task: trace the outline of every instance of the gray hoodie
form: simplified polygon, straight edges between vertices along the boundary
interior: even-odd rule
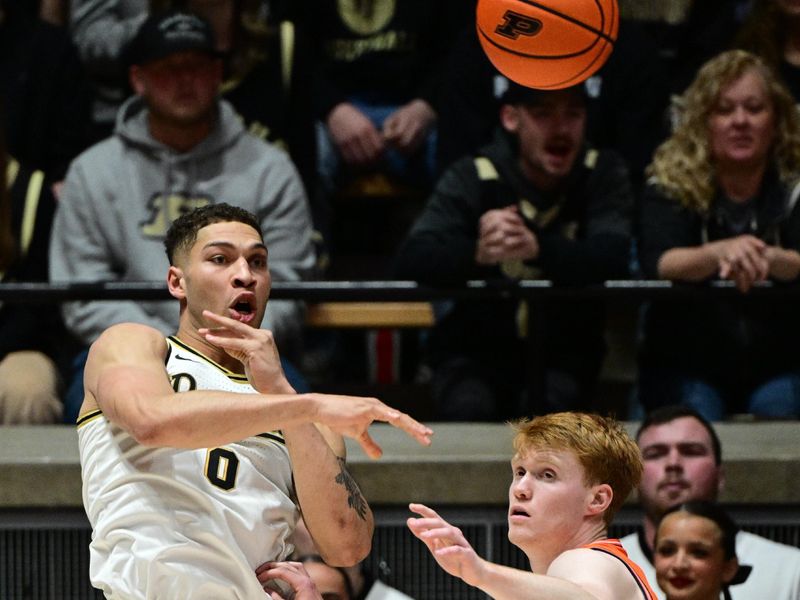
[[[307,277],[314,264],[311,221],[304,190],[293,164],[284,152],[246,133],[230,105],[220,100],[217,123],[209,136],[188,152],[178,153],[153,139],[148,132],[147,109],[139,97],[131,97],[119,111],[114,135],[87,150],[73,161],[68,172],[54,222],[50,250],[50,277],[53,282],[149,281],[165,282],[168,264],[162,242],[169,225],[185,210],[222,201],[247,209],[259,218],[269,252],[270,270],[274,281],[295,281]],[[175,300],[150,302],[114,301],[70,302],[62,307],[69,329],[86,344],[93,342],[108,326],[125,321],[151,325],[166,334],[176,331],[178,323],[178,304]],[[271,329],[282,347],[294,345],[302,325],[302,304],[295,301],[270,301],[263,327]]]

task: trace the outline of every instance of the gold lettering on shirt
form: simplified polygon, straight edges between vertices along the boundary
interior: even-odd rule
[[[395,31],[391,30],[370,37],[359,39],[334,39],[326,44],[326,52],[333,60],[343,62],[352,62],[366,54],[372,53],[394,51],[410,51],[414,49],[418,35],[402,31]]]
[[[149,217],[140,224],[142,235],[147,238],[163,239],[168,229],[175,220],[182,215],[195,209],[209,205],[212,201],[207,197],[189,197],[183,194],[171,194],[167,196],[156,194],[149,201],[147,207]]]
[[[337,3],[339,15],[346,26],[352,31],[360,35],[370,35],[379,31],[388,24],[394,15],[396,6],[395,0],[338,0]]]

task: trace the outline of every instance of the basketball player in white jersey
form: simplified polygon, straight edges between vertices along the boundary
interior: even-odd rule
[[[112,599],[251,599],[268,597],[254,571],[263,563],[284,560],[292,549],[287,541],[301,510],[306,524],[325,559],[352,565],[368,555],[374,523],[368,504],[346,469],[343,435],[356,439],[370,457],[377,458],[381,451],[367,431],[373,421],[387,421],[426,446],[433,432],[405,414],[370,398],[295,393],[284,376],[270,331],[259,329],[270,291],[268,256],[256,218],[246,211],[226,205],[211,205],[177,218],[164,240],[170,263],[167,280],[170,293],[181,303],[178,333],[167,340],[153,328],[129,323],[112,326],[92,345],[85,371],[85,396],[78,427],[85,508],[93,529],[90,557],[90,581]]]

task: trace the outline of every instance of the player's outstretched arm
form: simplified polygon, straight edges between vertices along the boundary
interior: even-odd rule
[[[460,529],[448,523],[434,511],[425,505],[412,503],[408,506],[412,512],[417,513],[421,517],[408,519],[407,524],[412,533],[425,544],[439,565],[449,574],[460,578],[466,583],[483,591],[496,600],[598,600],[598,598],[570,581],[547,575],[542,575],[498,565],[479,557],[464,536]]]
[[[314,410],[311,398],[297,404],[295,395],[271,396],[233,393],[213,390],[199,390],[175,394],[164,364],[168,346],[162,334],[148,326],[126,323],[114,326],[105,331],[91,347],[84,374],[85,398],[82,413],[99,407],[106,417],[127,431],[140,443],[147,446],[190,448],[211,447],[228,443],[302,421],[305,413]]]
[[[126,430],[143,445],[194,448],[218,446],[272,430],[289,428],[312,422],[326,423],[336,432],[356,438],[372,457],[380,456],[380,449],[369,436],[367,429],[373,421],[385,421],[403,429],[420,443],[430,444],[431,430],[402,413],[391,409],[376,399],[318,394],[244,394],[207,390],[199,390],[177,394],[173,390],[164,367],[167,345],[161,333],[149,327],[133,324],[121,324],[109,328],[93,345],[90,351],[84,378],[86,393],[83,412],[99,407],[108,418]]]
[[[439,565],[449,574],[463,580],[468,584],[477,587],[484,576],[484,571],[490,563],[479,557],[460,529],[452,525],[442,518],[432,509],[422,504],[413,503],[409,505],[410,510],[421,516],[407,519],[407,526],[414,535],[424,543]]]
[[[432,431],[406,414],[390,407],[374,398],[317,394],[307,394],[296,397],[313,399],[313,414],[303,422],[311,421],[325,425],[336,433],[356,440],[371,458],[380,458],[381,450],[368,433],[369,426],[374,422],[386,422],[402,430],[423,445],[429,445]],[[199,329],[199,333],[209,342],[219,347],[243,364],[248,380],[257,391],[265,394],[285,392],[293,392],[281,371],[279,354],[270,331],[255,328],[231,318],[206,310],[202,315],[217,325],[212,328]]]

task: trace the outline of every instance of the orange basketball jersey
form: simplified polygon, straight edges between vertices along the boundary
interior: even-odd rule
[[[583,547],[612,555],[621,561],[627,568],[636,581],[640,589],[645,600],[658,600],[656,593],[652,590],[642,569],[628,557],[627,553],[618,539],[609,538],[588,544]]]

